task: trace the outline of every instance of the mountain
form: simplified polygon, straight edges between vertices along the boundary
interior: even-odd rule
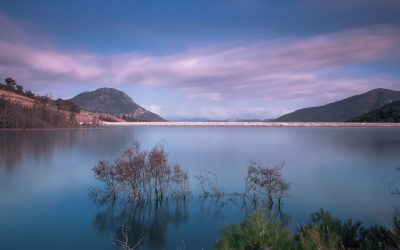
[[[389,122],[387,123],[396,122],[400,122],[400,101],[395,101],[382,107],[375,110],[362,115],[356,118],[350,119],[349,122]]]
[[[397,91],[379,88],[367,92],[363,94],[357,95],[338,101],[321,106],[301,109],[282,116],[274,120],[277,122],[343,122],[371,111],[379,108],[394,101],[400,100],[400,91]]]
[[[72,98],[71,101],[78,105],[82,108],[89,111],[96,112],[106,113],[119,116],[128,121],[165,121],[164,119],[157,115],[145,109],[137,104],[125,93],[116,89],[112,88],[101,88],[94,91],[90,91],[81,93]]]
[[[117,122],[123,121],[122,119],[108,114],[96,113],[81,110],[76,104],[68,100],[64,100],[60,99],[54,100],[46,96],[36,95],[30,91],[23,91],[22,87],[19,89],[15,89],[14,86],[7,86],[0,84],[0,129],[20,129],[43,128],[63,128],[78,127],[97,126],[102,124],[102,121]]]

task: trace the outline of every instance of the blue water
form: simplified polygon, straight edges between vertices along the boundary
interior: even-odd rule
[[[351,218],[362,221],[365,225],[389,223],[392,208],[399,203],[400,198],[389,193],[389,182],[400,183],[400,128],[357,128],[213,127],[111,127],[107,128],[48,131],[14,131],[0,132],[0,249],[117,249],[116,239],[121,239],[121,224],[130,225],[129,241],[134,242],[143,237],[142,246],[146,249],[209,249],[213,247],[223,225],[239,222],[245,217],[246,211],[237,200],[226,200],[223,204],[208,200],[202,200],[196,195],[198,188],[196,181],[192,179],[193,198],[181,204],[170,200],[156,210],[150,207],[139,208],[123,202],[100,205],[89,199],[89,187],[99,185],[90,169],[100,160],[112,160],[135,140],[140,142],[144,148],[150,148],[159,142],[168,150],[170,163],[178,163],[193,175],[198,174],[201,169],[215,172],[218,176],[218,184],[227,192],[242,191],[247,166],[251,160],[267,166],[286,162],[283,172],[284,178],[291,183],[290,196],[283,201],[283,216],[288,226],[295,230],[303,223],[308,222],[310,214],[322,207],[341,219]]]

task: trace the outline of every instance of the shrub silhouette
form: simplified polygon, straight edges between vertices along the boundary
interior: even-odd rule
[[[170,187],[174,186],[174,195],[181,196],[186,196],[190,191],[188,173],[177,164],[172,167],[168,162],[167,155],[163,146],[159,145],[154,146],[152,150],[149,151],[141,149],[139,143],[135,142],[127,149],[112,163],[101,161],[93,168],[94,174],[97,179],[105,184],[105,190],[92,189],[92,196],[96,196],[100,193],[106,193],[106,197],[115,199],[116,195],[124,194],[130,199],[140,200],[145,201],[150,200],[161,201],[166,193],[171,194]]]

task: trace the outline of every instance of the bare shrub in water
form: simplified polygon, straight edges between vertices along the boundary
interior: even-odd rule
[[[201,170],[199,174],[194,176],[198,181],[203,195],[205,197],[211,196],[211,197],[219,199],[220,197],[224,195],[224,193],[220,187],[218,185],[218,177],[216,173],[209,171],[205,172],[204,174]]]
[[[248,168],[246,180],[246,186],[245,195],[251,196],[254,204],[260,196],[265,196],[269,209],[271,209],[276,201],[278,204],[278,208],[280,209],[282,202],[282,198],[288,195],[288,191],[290,187],[290,183],[286,182],[282,176],[281,170],[282,170],[285,164],[283,163],[279,165],[271,167],[264,167],[255,162],[251,162]]]
[[[114,167],[112,165],[105,161],[100,161],[93,169],[96,179],[104,183],[108,192],[114,194],[116,193],[116,175]]]
[[[174,194],[178,197],[186,197],[190,193],[189,178],[188,173],[181,168],[179,164],[175,164],[172,171],[172,175],[171,179],[173,184],[174,184],[175,188]]]
[[[178,210],[183,206],[183,211],[187,210],[186,203],[190,195],[189,174],[177,164],[173,165],[169,164],[167,153],[162,145],[157,145],[149,151],[141,148],[139,143],[135,142],[128,148],[113,162],[100,161],[93,169],[95,177],[104,184],[104,188],[93,188],[90,195],[99,206],[109,203],[111,210],[122,202],[117,202],[117,198],[127,198],[127,205],[134,208],[134,212],[130,212],[124,208],[121,212],[128,214],[131,219],[130,227],[137,229],[133,233],[123,226],[115,242],[120,249],[134,249],[139,247],[145,233],[149,233],[152,239],[157,238],[157,234],[152,233],[156,227],[156,233],[165,221],[162,217],[163,209],[172,201]],[[284,181],[281,172],[283,165],[271,168],[264,168],[254,163],[249,166],[245,193],[225,193],[218,184],[218,177],[215,173],[200,171],[199,175],[193,176],[198,180],[203,196],[202,204],[207,201],[207,211],[215,205],[216,216],[220,214],[221,209],[226,202],[235,202],[235,196],[241,196],[246,197],[252,195],[256,197],[267,197],[271,208],[276,199],[280,205],[282,198],[286,196],[290,184]],[[150,214],[154,211],[154,224],[148,228],[142,228],[147,223],[137,218],[145,218],[144,214]],[[176,213],[178,222],[181,218],[187,218],[187,211],[182,216]],[[172,194],[175,199],[163,199]],[[171,218],[175,220],[173,216],[167,214],[164,218]],[[285,239],[286,230],[283,234]],[[206,201],[207,197],[211,199]]]
[[[109,163],[101,160],[93,169],[95,175],[97,179],[104,183],[109,197],[114,197],[121,193],[126,194],[129,198],[139,200],[153,200],[160,201],[169,190],[171,184],[175,184],[175,193],[182,196],[189,194],[189,180],[187,172],[178,165],[171,167],[168,162],[167,155],[162,145],[156,145],[150,152],[141,149],[139,143],[135,142],[133,145],[124,151],[121,156],[116,159],[114,163]],[[92,190],[97,193],[96,189]],[[96,194],[91,195],[96,197]]]

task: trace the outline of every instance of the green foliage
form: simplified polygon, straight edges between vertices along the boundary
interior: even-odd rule
[[[34,100],[35,96],[35,94],[31,91],[29,90],[25,92],[25,96],[29,98],[33,98]]]
[[[61,110],[67,111],[75,113],[80,113],[81,110],[80,107],[71,101],[67,100],[63,100],[59,98],[55,101],[54,102],[58,109]]]
[[[358,247],[360,241],[359,237],[363,229],[360,222],[353,222],[350,218],[347,222],[343,222],[338,219],[334,218],[327,212],[321,209],[319,211],[312,214],[311,217],[311,226],[317,226],[322,236],[329,236],[330,232],[332,234],[339,235],[341,240],[341,244],[347,247]],[[307,229],[310,225],[303,227],[302,231]]]
[[[16,85],[16,81],[10,77],[9,77],[5,79],[6,85],[9,86],[15,86]]]
[[[17,84],[15,80],[9,77],[5,79],[5,85],[0,84],[0,89],[33,99],[34,99],[34,103],[33,107],[26,107],[18,103],[11,102],[2,96],[0,99],[0,128],[40,128],[63,127],[73,127],[78,126],[77,121],[76,113],[80,113],[81,110],[79,106],[69,100],[64,100],[60,99],[54,100],[48,96],[42,96],[36,95],[30,91],[24,91],[23,86]],[[68,111],[69,113],[59,111]]]
[[[20,85],[16,85],[16,93],[22,95],[24,94],[23,87]]]
[[[310,223],[301,227],[300,231],[293,237],[287,228],[270,216],[265,218],[260,210],[255,213],[242,224],[229,226],[225,228],[221,237],[217,242],[217,249],[288,249],[311,250],[317,250],[322,249],[326,250],[345,249],[364,249],[368,250],[383,249],[399,249],[400,245],[400,222],[396,212],[394,213],[392,226],[386,227],[376,225],[366,229],[362,227],[361,222],[353,222],[352,220],[342,221],[333,217],[327,212],[321,209],[312,214]]]
[[[339,248],[340,242],[340,237],[336,233],[329,231],[329,228],[324,228],[318,225],[309,225],[302,230],[297,238],[300,242],[301,249],[308,250],[322,249],[327,250],[334,250]]]
[[[115,119],[110,116],[106,115],[100,115],[99,118],[100,120],[108,122],[117,122],[119,121]]]
[[[30,91],[25,91],[24,93],[24,89],[22,85],[18,85],[16,81],[13,78],[9,77],[5,79],[5,85],[0,84],[0,89],[3,90],[11,92],[14,92],[20,95],[22,95],[31,98],[35,99],[35,95]]]
[[[48,96],[41,96],[37,95],[36,97],[35,95],[35,100],[36,100],[42,103],[53,104],[53,100]]]
[[[78,126],[76,120],[76,113],[72,112],[67,113],[58,111],[51,106],[47,105],[43,102],[37,101],[34,103],[33,107],[26,107],[18,103],[11,102],[11,101],[6,99],[4,96],[0,96],[0,129],[6,129],[23,128],[21,129],[36,128],[73,127]]]
[[[332,249],[330,247],[335,241],[337,249],[383,249],[381,247],[396,248],[395,232],[399,232],[396,222],[393,229],[376,225],[369,228],[363,228],[361,222],[354,222],[350,219],[344,222],[338,219],[333,217],[327,212],[322,209],[312,214],[311,217],[311,223],[301,228],[299,235],[300,241],[303,243],[301,239],[305,235],[309,237],[309,241],[317,238],[316,242],[323,242],[326,244],[324,249]],[[319,239],[316,235],[315,229],[317,230],[319,235]],[[311,248],[303,248],[306,249],[313,249]]]
[[[136,118],[134,118],[130,116],[126,115],[122,115],[121,118],[126,121],[129,122],[134,122],[143,121],[143,120]]]
[[[395,101],[371,112],[365,114],[359,117],[349,120],[351,122],[389,122],[387,123],[396,122],[400,122],[400,101]]]
[[[224,229],[223,234],[217,242],[217,249],[247,249],[296,249],[296,244],[290,232],[280,222],[275,220],[273,216],[265,217],[261,211],[258,211],[242,224],[238,225],[229,226]]]
[[[16,81],[13,79],[9,77],[5,79],[5,86],[3,88],[4,90],[9,91],[14,91],[15,89]]]
[[[382,226],[376,225],[372,226],[368,229],[361,231],[361,240],[360,245],[362,249],[400,249],[400,221],[398,215],[397,209],[396,208],[393,214],[391,226]]]

